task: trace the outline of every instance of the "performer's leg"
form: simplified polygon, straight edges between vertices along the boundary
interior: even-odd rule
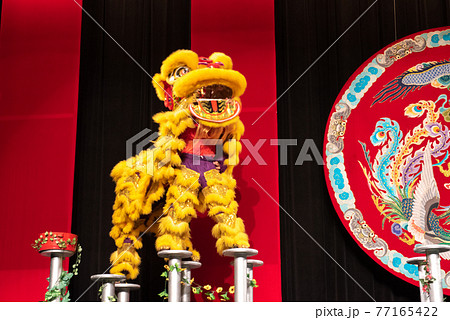
[[[163,215],[159,221],[157,237],[155,245],[158,251],[167,249],[174,250],[189,250],[193,252],[193,259],[198,261],[199,257],[198,252],[192,248],[192,244],[190,240],[190,232],[189,223],[191,219],[197,217],[195,207],[199,204],[198,199],[198,191],[200,186],[199,181],[199,173],[192,170],[188,169],[183,166],[181,169],[177,169],[176,177],[166,193],[166,203],[163,211]]]
[[[140,218],[142,213],[144,195],[147,188],[153,190],[154,198],[163,196],[163,189],[161,183],[154,183],[152,186],[150,176],[126,166],[125,160],[114,168],[112,175],[117,184],[116,189],[116,199],[113,207],[114,211],[112,218],[113,227],[110,232],[110,236],[114,239],[117,250],[111,254],[110,259],[112,266],[110,273],[117,274],[125,274],[128,279],[135,279],[139,273],[138,268],[141,262],[141,260],[136,250],[142,248],[142,243],[139,238],[140,233],[146,229],[145,220]]]
[[[141,219],[134,221],[127,217],[123,223],[116,224],[111,230],[110,235],[115,241],[117,248],[117,250],[112,253],[110,257],[110,261],[113,266],[109,272],[113,274],[122,274],[126,275],[128,279],[135,279],[139,273],[139,267],[141,260],[136,250],[142,248],[142,243],[138,236],[145,228],[145,220]]]
[[[221,254],[226,249],[238,247],[243,248],[248,248],[249,244],[248,239],[242,219],[237,217],[238,204],[235,200],[235,188],[236,182],[232,177],[225,173],[221,174],[217,170],[213,169],[204,173],[208,186],[202,190],[206,206],[209,210],[208,215],[217,222],[212,231],[213,236],[217,239],[216,246],[218,253]]]

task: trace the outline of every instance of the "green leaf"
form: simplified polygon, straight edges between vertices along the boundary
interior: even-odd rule
[[[98,296],[101,297],[104,286],[104,284],[100,286],[98,292]]]
[[[51,292],[46,292],[44,297],[45,301],[51,301],[52,297],[53,296]]]
[[[215,300],[215,297],[214,292],[206,292],[205,295],[211,299],[209,300]]]
[[[168,275],[167,271],[165,271],[159,276],[166,278],[168,277]]]
[[[70,281],[73,276],[73,273],[66,273],[63,277],[62,279],[63,281],[69,283],[67,282],[71,282]]]
[[[228,297],[228,292],[227,292],[224,294],[220,295],[221,298],[227,301],[231,299]]]
[[[54,287],[59,290],[64,289],[67,285],[67,284],[63,282],[60,282]]]
[[[173,272],[171,271],[176,270],[177,272],[181,272],[181,270],[177,262],[175,265],[169,266],[169,272]]]
[[[253,288],[259,287],[258,286],[255,279],[253,279],[250,281],[250,286]]]
[[[163,291],[157,295],[160,297],[168,297],[168,294],[166,290]]]
[[[181,281],[183,283],[189,285],[190,284],[187,278],[182,278]]]
[[[68,291],[67,292],[63,297],[62,302],[70,302],[70,297],[69,299],[70,293]]]

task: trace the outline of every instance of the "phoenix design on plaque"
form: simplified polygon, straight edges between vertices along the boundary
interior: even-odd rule
[[[345,227],[362,248],[382,266],[394,274],[411,283],[418,285],[418,266],[406,264],[406,260],[416,255],[413,250],[415,245],[426,244],[450,244],[450,46],[450,28],[442,28],[422,32],[400,40],[377,53],[358,69],[343,88],[336,101],[329,118],[325,137],[326,175],[329,191],[335,207]],[[441,253],[444,291],[450,290],[450,253]]]

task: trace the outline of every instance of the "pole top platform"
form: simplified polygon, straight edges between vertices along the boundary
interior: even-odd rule
[[[107,273],[103,274],[92,275],[90,278],[92,281],[111,282],[121,282],[126,280],[126,276],[122,275],[112,274],[105,274]]]
[[[248,248],[234,248],[230,249],[227,249],[223,251],[223,255],[225,256],[232,257],[247,257],[254,256],[258,254],[258,252],[256,249]]]
[[[443,252],[450,251],[450,245],[436,244],[432,244],[428,245],[419,245],[414,248],[414,252],[419,253],[439,253]]]
[[[170,258],[168,259],[174,258],[181,259],[185,258],[189,258],[192,256],[192,252],[185,250],[162,250],[157,253],[159,257],[164,258]]]
[[[48,257],[56,257],[58,256],[63,258],[70,257],[75,253],[74,251],[59,249],[51,249],[42,251],[38,252],[43,256]]]
[[[181,266],[183,268],[196,269],[201,267],[203,265],[199,262],[195,261],[182,261]]]
[[[132,283],[120,282],[122,283],[119,283],[115,284],[115,288],[120,291],[125,291],[136,290],[140,289],[140,285]]]
[[[407,263],[409,264],[413,264],[417,265],[425,261],[426,261],[426,257],[424,256],[420,256],[418,257],[413,257],[406,260]]]
[[[264,265],[262,264],[264,264],[262,260],[250,259],[247,260],[247,265],[250,265],[254,267],[259,267]]]

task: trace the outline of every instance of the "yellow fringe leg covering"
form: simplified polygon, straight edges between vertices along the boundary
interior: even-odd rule
[[[110,236],[114,239],[117,247],[117,250],[111,254],[110,261],[113,266],[110,270],[110,273],[126,275],[128,279],[135,279],[139,273],[139,267],[141,260],[136,250],[142,248],[142,242],[139,237],[141,232],[142,232],[146,229],[145,220],[141,219],[134,221],[127,217],[123,223],[114,225],[110,232]]]
[[[140,258],[136,251],[142,247],[142,243],[139,237],[140,233],[148,229],[156,231],[154,227],[149,228],[145,224],[145,220],[140,217],[146,215],[154,216],[152,205],[163,197],[165,192],[164,185],[173,175],[172,168],[161,170],[161,176],[159,180],[155,179],[150,173],[149,168],[154,168],[154,153],[144,150],[137,155],[119,163],[115,166],[111,173],[112,177],[116,183],[116,198],[113,208],[114,212],[112,216],[112,220],[113,226],[110,232],[110,236],[114,239],[117,250],[111,254],[110,260],[113,265],[110,272],[114,274],[126,274],[128,279],[135,279],[139,273]]]
[[[184,247],[188,250],[192,252],[192,257],[190,258],[194,261],[200,261],[200,253],[196,250],[193,247],[193,245],[190,239],[185,239],[184,243]]]
[[[127,279],[134,279],[138,276],[139,272],[138,268],[141,262],[140,258],[136,251],[135,247],[128,243],[126,243],[120,248],[113,252],[110,257],[110,261],[113,266],[109,272],[113,274],[126,275]]]
[[[163,217],[159,218],[157,237],[155,245],[157,251],[164,250],[188,250],[193,252],[193,259],[199,259],[200,255],[192,246],[190,239],[190,229],[189,224],[192,218],[196,218],[196,212],[195,207],[199,205],[198,196],[198,192],[200,185],[198,182],[199,177],[198,173],[182,166],[182,168],[176,170],[176,177],[167,191],[166,198],[166,203],[163,212]]]
[[[208,214],[216,223],[212,230],[212,234],[217,240],[216,244],[217,252],[221,255],[224,250],[231,248],[249,248],[248,236],[245,231],[245,227],[242,219],[237,217],[238,204],[235,200],[235,193],[234,191],[236,183],[234,179],[225,173],[221,174],[214,169],[204,173],[208,186],[202,190],[206,206],[209,210]]]

